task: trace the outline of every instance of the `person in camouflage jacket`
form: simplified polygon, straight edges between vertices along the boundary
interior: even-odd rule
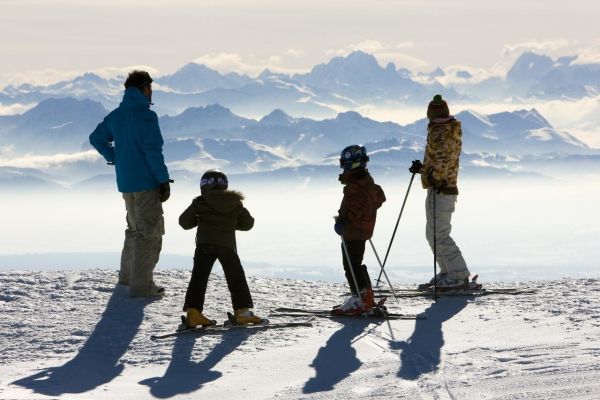
[[[424,155],[423,164],[421,171],[421,181],[424,189],[435,188],[441,193],[449,195],[458,195],[458,189],[457,185],[459,165],[459,160],[462,144],[462,137],[461,122],[450,116],[433,119],[428,125],[427,143]]]
[[[460,250],[450,235],[451,229],[451,218],[454,211],[458,193],[458,182],[459,161],[462,145],[462,136],[461,123],[450,115],[448,105],[438,93],[429,104],[427,112],[429,123],[427,129],[428,133],[423,162],[415,160],[409,171],[413,173],[420,173],[423,188],[427,189],[426,210],[426,237],[432,250],[437,253],[437,262],[440,268],[440,273],[430,281],[431,286],[436,279],[439,286],[458,286],[467,284],[470,273]]]

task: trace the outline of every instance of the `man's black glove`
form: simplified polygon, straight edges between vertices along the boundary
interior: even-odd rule
[[[412,164],[408,171],[414,174],[415,174],[420,172],[423,166],[423,165],[420,160],[415,160],[411,162],[413,163]]]
[[[164,202],[168,200],[170,196],[170,185],[168,180],[167,182],[161,183],[159,188],[159,192],[160,202]]]

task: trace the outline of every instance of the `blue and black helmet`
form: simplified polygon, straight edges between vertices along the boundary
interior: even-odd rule
[[[213,170],[208,170],[202,175],[200,183],[200,188],[202,193],[210,190],[217,189],[226,190],[228,187],[228,182],[227,178],[225,174],[219,171]]]
[[[350,145],[345,148],[341,153],[339,161],[340,163],[340,167],[347,171],[360,167],[365,167],[369,159],[365,146],[355,145]]]

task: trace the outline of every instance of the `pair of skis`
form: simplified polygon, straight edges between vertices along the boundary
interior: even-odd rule
[[[299,321],[277,322],[273,323],[265,319],[259,324],[249,324],[239,325],[231,323],[231,319],[221,324],[210,325],[206,326],[200,326],[193,328],[186,328],[181,326],[177,331],[160,335],[153,335],[149,338],[152,340],[156,340],[187,335],[220,334],[231,331],[258,331],[272,329],[295,327],[312,327],[312,322],[316,318],[312,317]]]
[[[309,316],[332,319],[346,319],[350,318],[376,320],[405,320],[426,319],[425,314],[411,314],[391,313],[387,312],[381,313],[346,314],[332,314],[332,310],[318,309],[305,309],[281,307],[271,311],[271,315],[278,316],[285,316],[296,317]]]
[[[422,284],[415,288],[393,289],[374,288],[374,293],[376,297],[383,297],[393,295],[397,298],[403,298],[424,297],[437,295],[438,296],[476,296],[499,295],[521,295],[536,294],[535,290],[524,288],[484,288],[477,280],[478,276],[476,274],[470,282],[465,284],[447,287],[438,286],[434,294],[434,285],[428,283]],[[344,294],[349,295],[350,293]]]
[[[298,327],[312,327],[315,318],[343,319],[349,319],[349,318],[381,321],[386,320],[407,320],[424,319],[427,317],[423,314],[403,314],[383,312],[379,313],[351,314],[334,315],[331,310],[307,309],[281,307],[273,310],[270,315],[274,316],[304,318],[300,320],[281,322],[271,322],[265,319],[262,323],[258,324],[237,325],[232,323],[231,319],[221,324],[205,326],[200,326],[193,328],[180,327],[177,331],[160,335],[152,335],[150,340],[157,340],[186,335],[221,334],[231,331],[258,331],[272,329]]]

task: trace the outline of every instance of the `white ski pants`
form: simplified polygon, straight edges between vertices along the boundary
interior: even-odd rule
[[[426,237],[433,253],[434,249],[434,217],[435,219],[437,262],[441,273],[447,273],[450,278],[457,279],[462,279],[467,278],[470,274],[468,268],[459,248],[451,237],[451,218],[454,211],[457,199],[457,195],[450,195],[439,193],[434,193],[434,189],[429,188],[427,193],[426,204]],[[435,216],[434,213],[434,198],[435,200]]]

